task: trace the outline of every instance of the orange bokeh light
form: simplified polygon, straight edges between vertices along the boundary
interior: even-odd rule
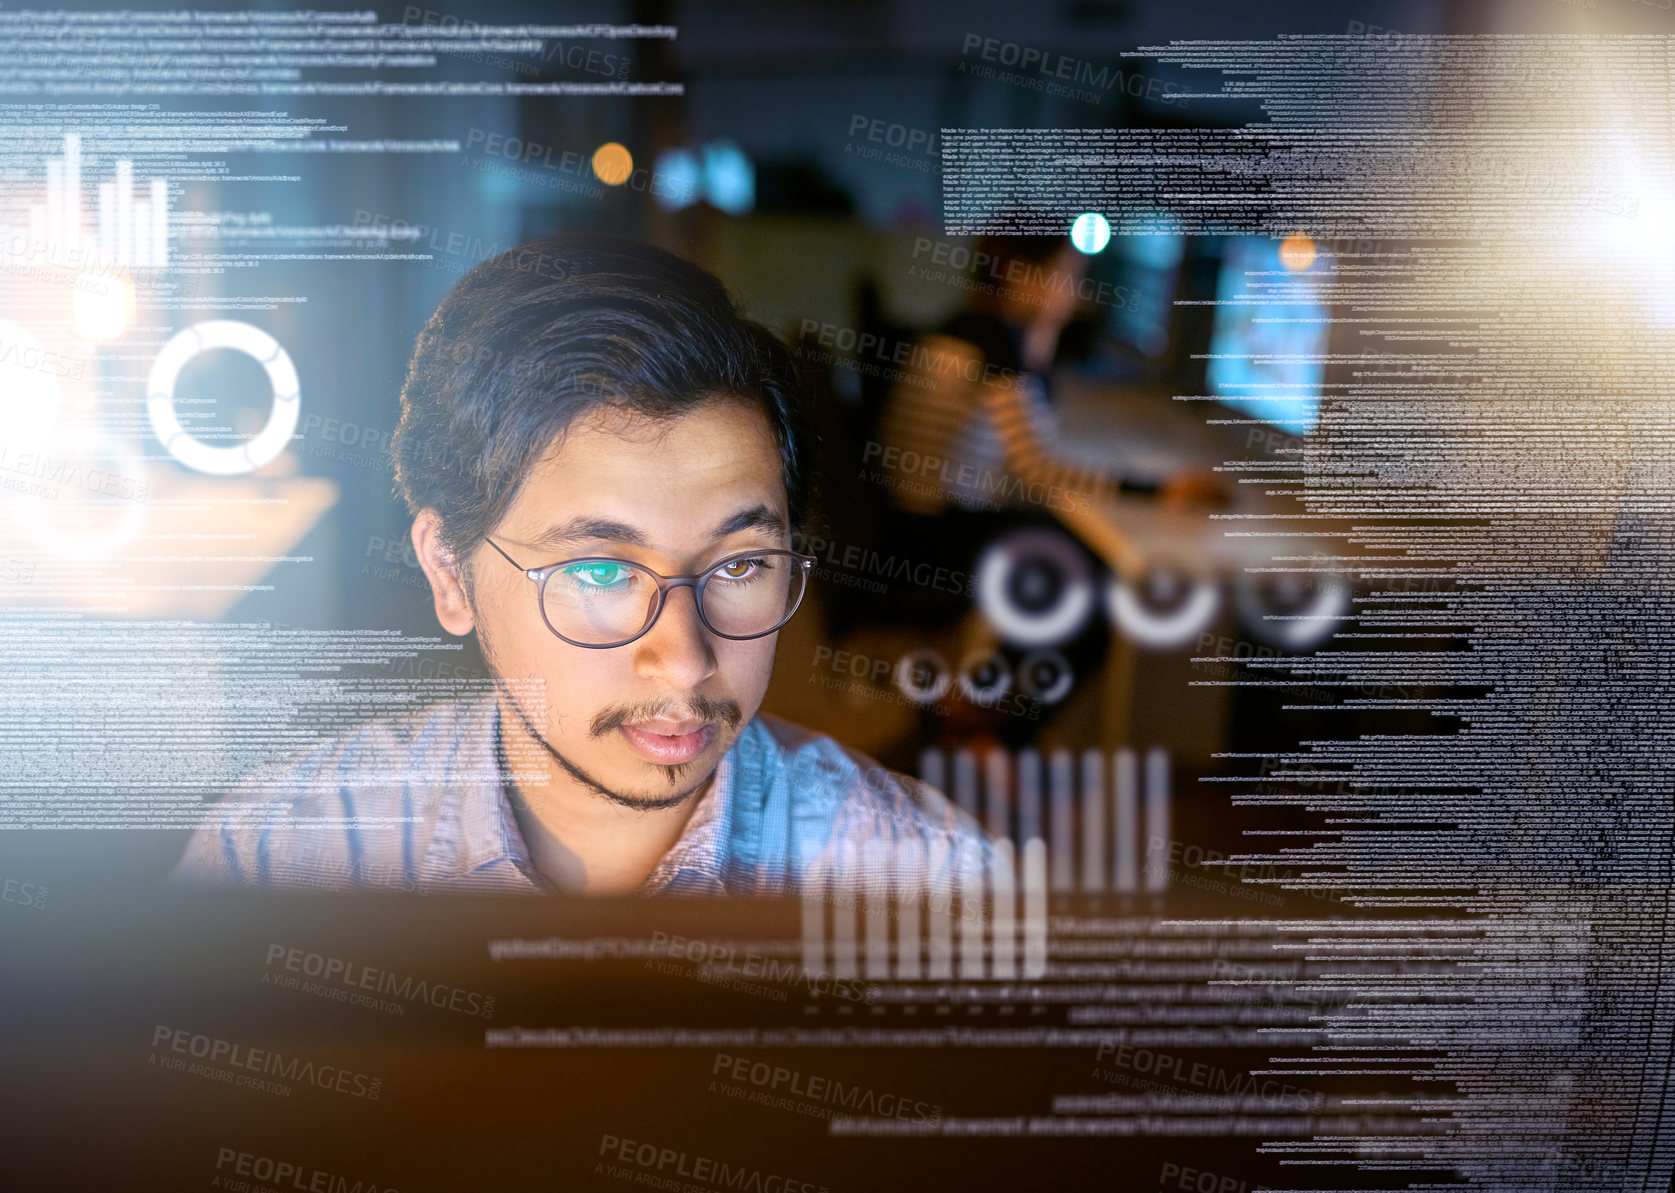
[[[1278,251],[1280,260],[1286,269],[1293,271],[1305,271],[1313,264],[1317,257],[1316,247],[1312,239],[1302,232],[1295,232],[1283,238]]]
[[[633,160],[629,151],[621,143],[609,142],[600,146],[595,152],[591,160],[592,168],[597,177],[608,186],[619,186],[626,182],[632,173]]]

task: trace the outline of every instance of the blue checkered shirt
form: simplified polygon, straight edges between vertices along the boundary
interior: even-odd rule
[[[170,879],[174,885],[317,889],[372,888],[538,893],[553,889],[533,865],[513,811],[499,740],[499,701],[490,695],[435,705],[400,719],[377,721],[259,771],[218,804],[198,829]],[[847,889],[884,897],[953,882],[992,865],[992,847],[972,818],[923,782],[897,774],[828,738],[765,715],[751,720],[721,762],[681,835],[639,887],[639,894],[791,895],[815,881],[832,893]]]

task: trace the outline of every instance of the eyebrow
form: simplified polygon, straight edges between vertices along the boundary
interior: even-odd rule
[[[583,516],[554,524],[528,541],[533,546],[546,549],[556,549],[585,541],[608,541],[643,547],[648,545],[646,538],[640,531],[626,524],[605,519]]]
[[[602,541],[645,548],[651,545],[646,535],[632,525],[607,519],[581,516],[553,525],[528,541],[532,547],[554,550],[584,542]],[[759,529],[779,533],[787,531],[785,519],[765,505],[760,504],[736,512],[717,524],[710,535],[712,542],[744,530]]]
[[[753,507],[735,513],[717,525],[711,533],[712,540],[718,540],[743,530],[760,529],[783,534],[787,528],[785,520],[767,506],[759,504]]]

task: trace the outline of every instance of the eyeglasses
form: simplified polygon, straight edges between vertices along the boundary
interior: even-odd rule
[[[815,558],[780,549],[753,550],[730,555],[695,575],[664,576],[633,561],[604,557],[573,559],[534,569],[526,569],[491,540],[484,540],[536,584],[544,623],[554,635],[573,645],[599,650],[630,644],[652,629],[672,588],[693,587],[699,619],[715,636],[731,640],[748,640],[768,635],[787,623],[800,605]]]

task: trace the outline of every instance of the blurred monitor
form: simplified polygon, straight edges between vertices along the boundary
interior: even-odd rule
[[[1283,240],[1254,236],[1227,238],[1219,274],[1207,377],[1208,390],[1228,407],[1301,436],[1311,431],[1317,419],[1330,324],[1323,296],[1331,262],[1305,237],[1295,236]]]
[[[1171,314],[1186,249],[1186,238],[1177,232],[1162,231],[1152,234],[1114,237],[1110,254],[1120,270],[1121,302],[1115,305],[1110,329],[1118,340],[1149,357],[1160,357],[1169,347]]]
[[[1158,380],[1174,365],[1172,347],[1175,342],[1175,302],[1183,288],[1183,267],[1188,255],[1188,238],[1173,230],[1167,217],[1158,217],[1156,233],[1114,235],[1103,250],[1088,257],[1085,293],[1094,296],[1095,318],[1067,329],[1067,347],[1086,373],[1115,381]]]

